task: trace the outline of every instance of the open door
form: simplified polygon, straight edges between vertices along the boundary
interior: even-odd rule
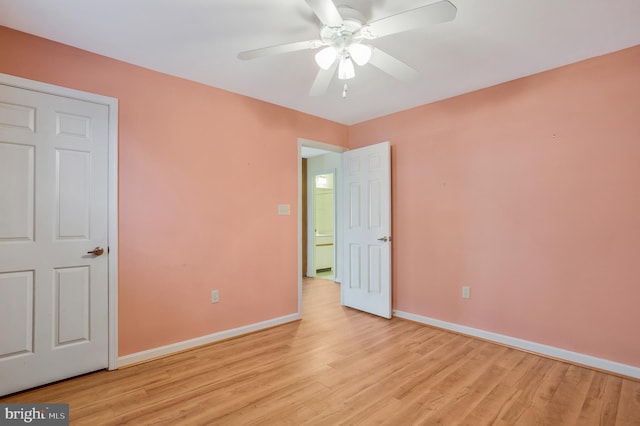
[[[344,271],[341,289],[341,303],[346,306],[387,318],[392,317],[391,300],[391,250],[390,145],[388,141],[343,153],[343,194],[345,202],[342,209],[344,229]]]

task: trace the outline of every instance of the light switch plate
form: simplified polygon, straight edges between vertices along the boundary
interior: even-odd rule
[[[290,205],[288,204],[282,204],[278,205],[278,215],[290,215]]]

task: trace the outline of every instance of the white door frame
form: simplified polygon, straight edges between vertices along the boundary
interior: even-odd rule
[[[344,147],[302,138],[298,138],[297,145],[298,158],[297,163],[298,187],[298,219],[297,217],[298,225],[298,286],[298,317],[302,312],[302,277],[303,273],[302,266],[302,235],[303,233],[302,226],[302,161],[301,148],[304,146],[323,150],[331,152],[342,153],[348,150]],[[341,260],[338,256],[335,265],[336,270],[341,270]],[[339,179],[339,173],[336,173],[336,180]],[[334,189],[338,184],[334,182]],[[337,240],[334,233],[334,241]],[[334,223],[334,227],[339,224]],[[334,251],[336,246],[334,242]]]
[[[117,163],[118,155],[118,100],[113,98],[22,78],[6,74],[0,72],[0,83],[18,88],[100,104],[108,107],[108,216],[108,246],[109,252],[108,263],[108,322],[109,326],[108,337],[108,366],[109,370],[117,369],[118,347],[118,296],[117,292],[118,286],[118,204],[118,167]]]

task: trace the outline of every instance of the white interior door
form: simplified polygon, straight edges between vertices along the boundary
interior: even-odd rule
[[[0,325],[0,395],[9,393],[107,367],[108,359],[108,106],[41,93],[0,84]],[[104,248],[104,253],[88,253],[98,247]]]
[[[343,153],[343,192],[345,201],[343,209],[345,270],[341,287],[341,304],[387,318],[392,317],[391,300],[391,235],[390,162],[390,146],[388,142],[377,144]]]

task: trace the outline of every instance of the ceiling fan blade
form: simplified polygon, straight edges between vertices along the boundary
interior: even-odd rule
[[[365,38],[373,39],[412,30],[453,20],[457,12],[457,8],[447,0],[437,2],[371,22],[360,31]]]
[[[338,61],[335,61],[331,67],[326,70],[320,69],[316,77],[309,93],[310,96],[319,96],[325,94],[335,74],[336,69],[338,65]]]
[[[332,27],[338,27],[343,24],[343,20],[336,7],[331,0],[306,0],[307,3],[323,24]]]
[[[399,80],[407,81],[417,77],[418,73],[416,70],[378,48],[373,48],[371,57],[368,64],[370,64]]]
[[[308,41],[303,41],[284,44],[268,47],[245,51],[238,54],[238,58],[244,60],[253,59],[261,57],[286,53],[303,50],[315,49],[321,47],[323,44],[321,40],[306,40]]]

